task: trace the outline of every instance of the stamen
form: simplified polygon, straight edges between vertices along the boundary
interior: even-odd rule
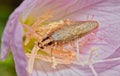
[[[36,33],[35,30],[30,27],[30,26],[23,24],[23,27],[28,30],[27,31],[25,34],[26,40],[25,38],[24,44],[27,45],[28,44],[30,39],[33,38],[37,38],[35,39],[41,40],[41,36]],[[32,35],[31,36],[31,34],[32,34]]]
[[[88,59],[88,64],[91,63],[92,63],[92,58],[95,51],[99,49],[97,47],[93,47],[92,49],[91,47],[90,55]]]
[[[69,64],[73,63],[77,60],[78,61],[80,65],[84,66],[86,64],[81,61],[81,62],[79,61],[83,59],[83,57],[80,53],[80,49],[78,41],[78,38],[77,41],[77,52],[76,52],[69,50],[65,49],[64,51],[63,45],[56,45],[55,47],[51,46],[46,46],[46,44],[49,45],[53,44],[51,43],[52,44],[48,44],[50,43],[52,38],[53,38],[55,42],[56,42],[58,41],[54,39],[51,35],[51,37],[49,37],[49,33],[50,35],[54,32],[59,29],[63,28],[63,26],[74,24],[76,23],[69,20],[70,19],[64,20],[60,20],[62,21],[48,23],[47,25],[43,26],[41,26],[43,22],[44,22],[50,18],[51,16],[52,18],[51,12],[49,11],[47,12],[42,16],[37,19],[31,27],[30,26],[26,26],[24,27],[28,30],[28,34],[25,34],[26,38],[25,43],[26,46],[28,44],[30,39],[32,38],[36,38],[37,40],[37,41],[41,43],[41,46],[39,47],[39,45],[34,45],[33,50],[32,48],[32,53],[30,54],[25,54],[29,57],[28,66],[28,71],[31,75],[32,73],[33,67],[35,59],[35,58],[39,58],[37,59],[42,60],[47,62],[52,63],[52,66],[51,67],[55,69],[58,63],[59,64]],[[46,53],[50,55],[38,54],[37,54],[39,49],[41,48],[40,47],[43,48],[42,50]],[[92,50],[91,53],[91,54],[88,60],[89,60],[89,63],[91,63],[91,61],[93,53],[96,50]],[[82,42],[81,45],[81,46],[85,44],[90,40],[88,38],[87,40]],[[96,74],[94,69],[91,64],[90,67],[95,75],[96,76],[98,75]],[[62,44],[65,44],[63,43],[62,42],[61,40],[61,43]],[[52,51],[50,50],[52,47]],[[29,35],[32,34],[34,35]],[[61,48],[58,48],[59,47]]]
[[[52,17],[51,12],[52,11],[49,11],[45,12],[45,14],[37,19],[36,22],[31,26],[35,29],[38,28],[40,24]]]
[[[93,64],[105,62],[118,61],[120,60],[120,57],[116,58],[113,58],[109,59],[99,60],[93,61]]]
[[[28,70],[29,74],[32,74],[33,67],[34,63],[35,57],[36,56],[39,49],[39,48],[36,44],[33,48],[33,49],[28,62]]]
[[[89,64],[89,67],[92,71],[94,75],[94,76],[98,76],[98,75],[92,64]]]
[[[78,38],[76,42],[77,46],[76,49],[77,47],[76,51],[77,49],[76,55],[78,63],[82,66],[86,65],[82,62],[79,61],[82,60],[83,57],[82,56],[80,53],[80,50]]]
[[[37,35],[36,31],[38,30],[40,24],[44,22],[44,21],[50,19],[48,18],[53,17],[51,15],[51,11],[47,11],[43,16],[43,17],[38,18],[32,26],[32,28],[24,24],[23,26],[28,30],[28,34],[26,34],[26,39],[24,44],[27,45],[29,42],[30,38],[34,37],[35,36],[35,37],[40,39],[42,38],[38,38],[41,36]],[[34,36],[30,36],[29,34],[33,34]]]
[[[77,52],[77,61],[79,61],[79,60],[80,56],[79,58],[80,54],[80,53],[79,49],[80,51],[78,43],[78,38],[76,42],[77,44],[77,50],[76,48]]]
[[[93,64],[92,58],[95,51],[99,49],[95,47],[93,47],[92,49],[91,47],[90,57],[89,55],[88,61],[88,65],[89,67],[92,71],[94,75],[94,76],[98,76],[98,75],[92,64]]]
[[[29,43],[30,39],[27,37],[24,42],[24,45],[27,45]]]
[[[94,47],[92,48],[91,49],[90,55],[88,59],[88,63],[87,63],[89,67],[94,75],[94,76],[98,76],[98,75],[92,64],[93,64],[92,58],[95,51],[99,49],[95,47]]]
[[[56,69],[57,63],[55,57],[53,55],[52,60],[52,68]]]
[[[35,58],[41,60],[48,62],[53,63],[53,60],[55,61],[55,64],[70,64],[74,62],[75,61],[77,60],[73,58],[71,58],[71,60],[68,58],[60,58],[56,57],[58,58],[53,58],[53,59],[52,61],[51,58],[52,60],[51,56],[47,56],[39,54],[37,54]],[[26,56],[29,58],[31,55],[28,53],[26,53]],[[54,57],[54,56],[53,55],[53,57]]]

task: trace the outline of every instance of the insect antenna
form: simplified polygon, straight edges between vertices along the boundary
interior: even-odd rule
[[[92,20],[94,20],[94,15],[91,16],[91,18],[88,14],[87,16],[87,21]],[[90,19],[89,20],[89,18],[90,18]]]

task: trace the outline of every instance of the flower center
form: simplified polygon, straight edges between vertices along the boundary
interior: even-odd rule
[[[98,23],[94,21],[83,22],[82,21],[80,26],[77,22],[77,26],[76,24],[75,26],[76,22],[75,22],[68,20],[61,20],[57,22],[46,23],[46,19],[47,20],[51,17],[52,17],[50,12],[49,11],[42,16],[37,19],[32,25],[33,26],[29,26],[25,24],[24,25],[25,31],[25,35],[24,40],[25,50],[27,50],[27,52],[26,54],[29,59],[28,66],[28,72],[32,73],[32,69],[34,64],[34,60],[37,59],[51,63],[52,63],[52,67],[55,68],[57,64],[70,64],[75,62],[79,59],[77,58],[80,51],[76,52],[69,49],[65,48],[66,44],[70,43],[74,43],[66,40],[73,40],[77,38],[79,34],[81,37],[88,33],[94,29],[98,27]],[[81,46],[85,44],[87,42],[83,42],[79,45]],[[64,25],[65,26],[68,25],[66,28],[63,29]],[[73,25],[74,26],[71,28],[69,25]],[[53,36],[54,31],[55,33]],[[83,63],[81,62],[80,62],[81,64]],[[67,29],[68,28],[70,29]],[[73,30],[74,29],[76,30]],[[80,29],[82,30],[79,30]],[[57,31],[58,30],[60,31]],[[66,32],[63,32],[64,31]],[[64,35],[65,34],[67,35]],[[59,37],[56,37],[57,36]]]
[[[49,42],[52,40],[50,38],[49,40],[43,39],[50,34],[51,34],[51,32],[55,31],[60,28],[66,24],[67,24],[71,23],[67,20],[56,22],[49,23],[45,23],[45,21],[49,19],[51,16],[50,12],[46,12],[48,13],[44,13],[46,14],[40,17],[34,22],[32,26],[27,26],[29,25],[24,24],[25,32],[24,40],[24,44],[26,52],[26,56],[29,58],[28,65],[28,71],[31,75],[34,63],[34,60],[37,59],[42,60],[47,62],[52,63],[52,67],[55,68],[56,68],[57,63],[58,64],[70,64],[75,61],[76,61],[76,56],[75,52],[73,52],[67,49],[60,49],[64,47],[59,45],[58,45],[55,43],[51,45]],[[45,44],[48,43],[47,45],[50,45],[48,46],[43,45]],[[46,42],[41,42],[44,41]],[[38,43],[39,41],[39,45]],[[62,46],[62,43],[61,44]]]

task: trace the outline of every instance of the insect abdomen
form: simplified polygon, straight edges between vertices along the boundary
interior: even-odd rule
[[[84,21],[79,23],[78,23],[74,25],[69,25],[65,26],[62,28],[54,32],[51,36],[54,40],[58,42],[62,41],[66,42],[77,39],[78,38],[82,37],[87,34],[90,33],[90,32],[98,27],[98,22],[96,21]]]

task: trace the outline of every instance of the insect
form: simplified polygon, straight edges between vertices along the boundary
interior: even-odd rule
[[[63,45],[69,44],[70,42],[85,36],[86,35],[90,33],[97,28],[98,28],[98,24],[99,25],[97,21],[72,21],[68,19],[66,20],[62,20],[49,23],[48,24],[44,26],[40,26],[40,25],[51,17],[52,16],[48,13],[46,13],[46,14],[38,19],[31,27],[29,26],[24,25],[24,26],[28,31],[26,35],[25,33],[26,38],[25,42],[24,40],[25,45],[28,44],[31,38],[36,38],[37,40],[37,44],[35,44],[34,48],[33,46],[32,53],[30,55],[26,55],[29,56],[28,69],[28,70],[31,74],[32,71],[35,58],[35,57],[47,62],[51,62],[52,63],[52,67],[55,68],[56,68],[57,63],[58,64],[69,64],[76,60],[76,53],[72,51],[71,51],[68,49],[63,48]],[[44,51],[51,55],[52,56],[38,55],[37,53],[39,49]]]
[[[60,28],[55,31],[51,32],[40,42],[38,44],[42,50],[45,46],[46,47],[49,46],[53,44],[55,44],[55,42],[58,43],[63,43],[61,42],[67,43],[71,41],[73,41],[77,39],[78,38],[80,38],[84,36],[85,35],[86,35],[98,27],[98,22],[96,21],[82,21],[77,23],[71,24],[67,24]]]

